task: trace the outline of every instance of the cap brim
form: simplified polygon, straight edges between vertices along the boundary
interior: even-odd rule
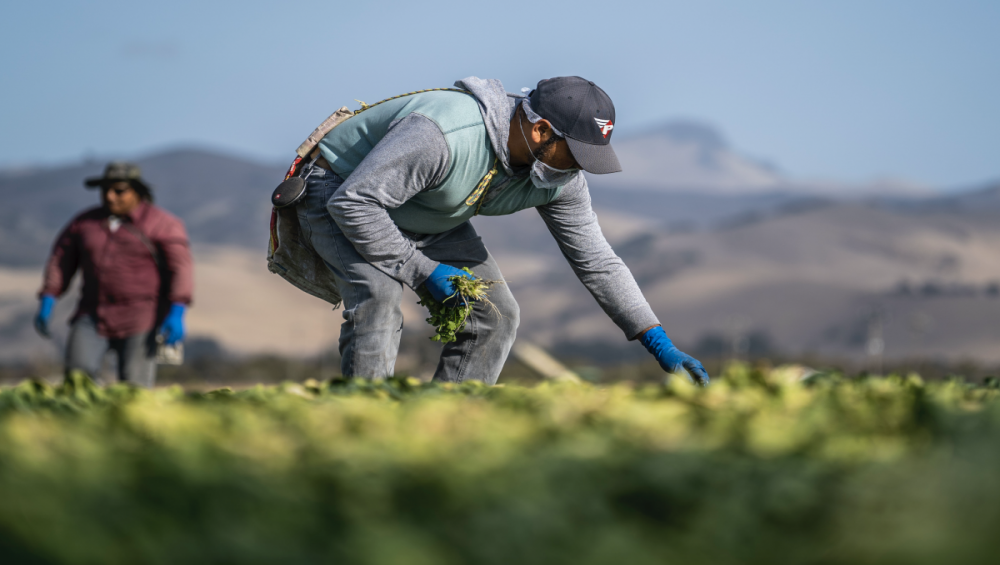
[[[104,179],[101,177],[86,179],[84,183],[86,187],[91,188],[95,188],[100,186],[104,183]]]
[[[567,137],[566,140],[573,157],[584,171],[594,174],[608,174],[622,171],[618,158],[610,144],[602,145],[589,144]]]

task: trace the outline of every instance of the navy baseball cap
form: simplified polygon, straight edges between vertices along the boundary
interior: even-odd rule
[[[609,96],[592,82],[579,76],[550,78],[540,81],[528,97],[532,110],[550,123],[564,135],[574,158],[584,171],[595,174],[619,173],[622,169],[610,141],[615,122],[615,109]]]

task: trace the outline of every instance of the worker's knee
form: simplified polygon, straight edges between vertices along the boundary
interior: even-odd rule
[[[520,321],[520,312],[518,304],[512,301],[509,307],[502,311],[506,329],[512,334],[515,332],[519,325]]]
[[[381,312],[398,311],[402,297],[402,285],[395,281],[384,284],[370,285],[367,290],[366,306]]]
[[[389,328],[393,330],[398,329],[402,322],[402,312],[400,307],[402,296],[402,285],[396,284],[369,284],[359,289],[359,300],[350,308],[344,311],[344,318],[351,321],[356,325],[374,328]]]
[[[511,293],[507,290],[506,292],[495,292],[492,301],[497,310],[493,313],[497,319],[495,323],[496,332],[502,335],[511,341],[513,340],[520,321],[520,313],[519,306]],[[492,309],[487,306],[487,311]]]

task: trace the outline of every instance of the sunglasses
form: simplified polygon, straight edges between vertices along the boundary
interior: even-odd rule
[[[134,189],[130,186],[124,188],[118,187],[107,186],[102,188],[105,193],[109,192],[113,192],[117,195],[122,195]]]

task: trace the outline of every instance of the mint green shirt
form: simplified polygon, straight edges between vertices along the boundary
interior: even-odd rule
[[[341,123],[322,140],[320,146],[323,155],[337,174],[347,179],[391,128],[402,119],[414,114],[427,118],[439,128],[447,146],[446,167],[424,189],[396,207],[387,208],[388,214],[399,228],[412,233],[425,234],[443,233],[460,225],[475,215],[480,201],[468,201],[481,180],[494,165],[495,157],[479,107],[474,97],[460,92],[434,91],[404,97],[377,105]],[[479,214],[495,216],[504,215],[546,204],[558,197],[562,188],[536,189],[528,177],[520,178],[508,177],[500,166],[485,194]],[[433,158],[434,151],[429,147],[425,158]]]

